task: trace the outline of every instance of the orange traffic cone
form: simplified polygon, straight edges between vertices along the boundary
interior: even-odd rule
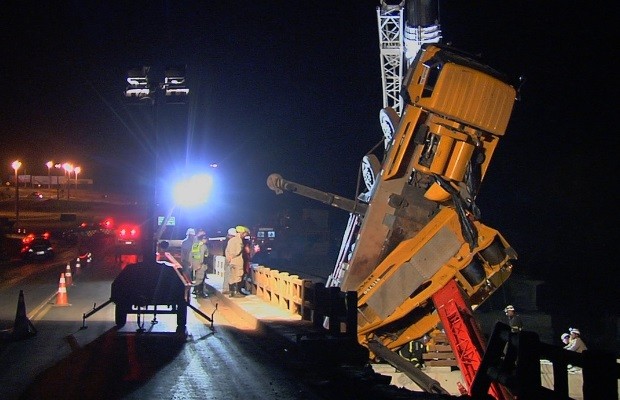
[[[37,331],[33,324],[28,318],[26,314],[26,310],[24,298],[23,290],[20,290],[19,295],[15,321],[12,333],[12,340],[19,340],[29,338],[36,335]]]
[[[64,273],[61,273],[59,282],[59,286],[56,299],[56,304],[55,302],[54,306],[70,306],[72,305],[68,303],[68,296],[66,288],[65,275]]]
[[[68,286],[72,286],[73,284],[71,268],[70,263],[67,263],[65,274],[65,279],[67,287]]]
[[[80,259],[79,256],[76,260],[75,268],[78,269],[82,268],[81,267]]]

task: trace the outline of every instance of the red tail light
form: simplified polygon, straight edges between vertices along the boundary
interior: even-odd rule
[[[118,232],[119,236],[120,237],[124,239],[136,238],[139,236],[139,232],[137,228],[133,227],[129,228],[130,227],[122,227],[124,228],[120,228]]]
[[[22,239],[22,243],[25,244],[30,243],[34,238],[34,234],[29,234]]]

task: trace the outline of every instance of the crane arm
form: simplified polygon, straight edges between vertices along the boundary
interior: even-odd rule
[[[367,209],[367,205],[354,200],[349,199],[330,193],[322,191],[302,185],[298,183],[286,180],[280,175],[275,173],[270,175],[267,180],[267,186],[277,194],[282,194],[285,190],[311,199],[316,200],[328,205],[348,211],[352,213],[363,215]]]

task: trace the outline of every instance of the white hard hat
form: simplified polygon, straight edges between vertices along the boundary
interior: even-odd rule
[[[563,340],[567,338],[569,338],[570,335],[568,333],[564,333],[561,335],[561,339]]]
[[[512,305],[508,305],[504,310],[504,312],[511,311],[515,311],[515,309]]]
[[[231,236],[235,236],[237,232],[235,228],[229,228],[227,232],[228,235]]]
[[[569,331],[572,335],[573,333],[579,335],[580,335],[580,331],[578,329],[574,328],[570,328]]]
[[[192,228],[188,228],[186,232],[186,235],[194,235],[196,234],[194,229]]]

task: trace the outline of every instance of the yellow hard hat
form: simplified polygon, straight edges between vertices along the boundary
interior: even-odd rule
[[[239,226],[241,225],[237,226],[235,227],[237,228],[235,228],[238,233],[249,232],[249,229],[247,227],[243,226]]]

